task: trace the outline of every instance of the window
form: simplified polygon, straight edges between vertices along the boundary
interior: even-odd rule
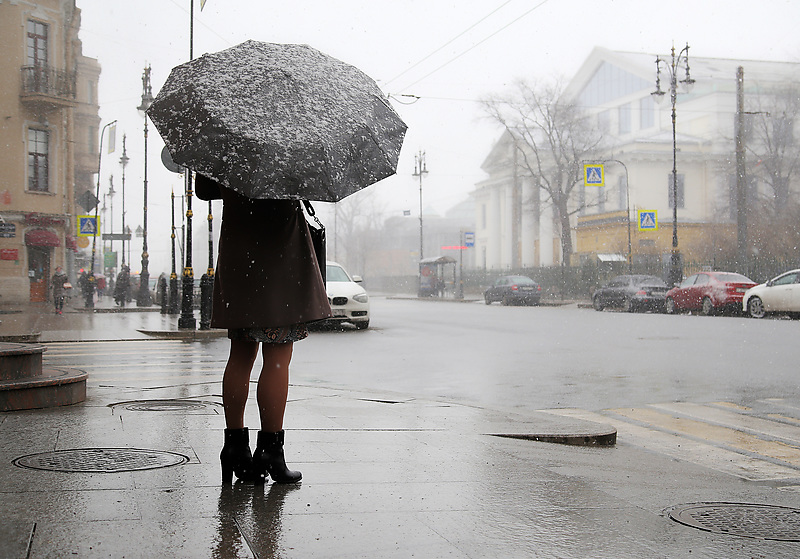
[[[630,102],[620,106],[618,109],[619,133],[622,134],[626,134],[631,132],[631,106]]]
[[[610,110],[604,110],[599,112],[597,116],[598,127],[600,131],[605,133],[610,131],[611,127],[611,117]]]
[[[605,213],[606,209],[606,197],[605,188],[597,188],[598,196],[598,213]]]
[[[49,192],[48,173],[49,134],[46,130],[32,129],[28,129],[28,190],[39,192]]]
[[[92,155],[96,154],[97,150],[97,129],[91,125],[88,129],[88,153],[92,154]]]
[[[626,175],[619,175],[618,180],[618,209],[627,209],[628,206],[627,193]]]
[[[677,208],[685,208],[684,183],[684,175],[678,173],[677,178]],[[672,173],[668,173],[668,202],[669,208],[673,208],[674,204],[673,193],[674,195]]]
[[[646,129],[654,126],[655,122],[655,108],[654,101],[651,95],[648,95],[647,97],[640,99],[639,105],[640,115],[640,129]]]
[[[95,83],[93,80],[89,80],[87,86],[87,103],[93,105],[95,104]]]
[[[42,67],[47,65],[47,55],[48,27],[46,24],[29,19],[27,27],[27,64],[30,66]]]

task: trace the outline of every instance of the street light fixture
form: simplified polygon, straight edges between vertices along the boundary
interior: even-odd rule
[[[147,241],[147,208],[148,198],[147,157],[148,129],[146,111],[154,101],[150,80],[151,66],[146,66],[142,77],[143,89],[140,106],[137,108],[144,119],[144,173],[143,186],[144,190],[143,213],[143,239],[142,266],[140,274],[140,281],[139,290],[137,294],[137,306],[144,307],[151,307],[152,301],[149,289],[149,273],[148,269],[149,259]]]
[[[690,91],[695,81],[690,75],[689,58],[689,47],[688,43],[676,56],[674,44],[671,50],[671,60],[662,59],[657,55],[656,60],[657,69],[656,82],[656,90],[651,94],[655,100],[661,102],[667,93],[661,89],[661,75],[662,63],[668,72],[670,81],[669,89],[671,104],[671,109],[673,148],[672,191],[673,215],[673,232],[669,279],[669,285],[680,283],[683,274],[681,259],[678,247],[677,224],[678,191],[677,184],[677,156],[676,133],[676,103],[679,83],[683,85],[686,92]],[[685,70],[685,78],[679,82],[677,78],[681,63]]]

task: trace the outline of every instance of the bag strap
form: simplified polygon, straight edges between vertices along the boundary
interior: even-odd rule
[[[324,230],[325,228],[324,226],[317,216],[316,217],[315,211],[309,200],[305,199],[302,201],[307,212],[310,217],[312,217],[320,229]]]

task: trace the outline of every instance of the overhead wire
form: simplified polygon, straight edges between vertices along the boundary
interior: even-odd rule
[[[513,0],[508,0],[499,6],[470,26],[418,61],[399,74],[383,83],[384,87],[398,79],[424,62],[461,37],[511,2]]]
[[[511,21],[486,37],[450,59],[402,89],[407,89],[417,84],[463,56],[472,50],[476,48],[522,19],[549,1],[550,0],[543,0],[532,8]]]

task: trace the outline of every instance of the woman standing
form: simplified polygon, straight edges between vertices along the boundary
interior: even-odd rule
[[[222,481],[230,484],[234,472],[239,480],[262,481],[268,476],[278,483],[300,482],[302,473],[288,469],[285,462],[283,421],[288,392],[289,368],[294,343],[309,335],[305,324],[330,317],[331,311],[301,204],[296,200],[260,200],[248,198],[222,186],[212,179],[197,173],[195,184],[198,197],[205,200],[223,199],[223,212],[213,298],[211,327],[228,329],[231,347],[223,378],[223,404],[226,423],[224,446],[221,453]],[[263,360],[256,391],[261,425],[254,455],[250,450],[248,428],[244,426],[244,411],[249,392],[250,374],[260,346]]]

